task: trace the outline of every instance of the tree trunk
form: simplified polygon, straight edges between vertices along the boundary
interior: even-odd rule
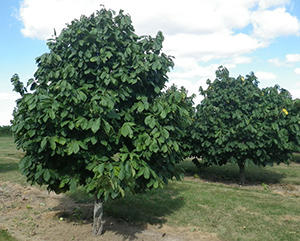
[[[103,229],[104,221],[102,220],[103,216],[103,200],[96,198],[94,205],[93,225],[93,231],[94,235],[101,235],[103,233]]]
[[[241,162],[238,163],[239,168],[240,184],[240,185],[244,185],[245,183],[245,163]]]

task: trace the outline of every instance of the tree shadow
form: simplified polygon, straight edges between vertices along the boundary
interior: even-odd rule
[[[3,173],[13,171],[18,171],[19,169],[18,163],[14,162],[10,162],[8,163],[0,163],[0,173]]]
[[[197,168],[193,163],[188,161],[183,164],[183,167],[185,171],[185,176],[194,177],[198,177],[204,180],[214,182],[218,182],[228,184],[238,184],[240,180],[239,173],[239,169],[237,165],[231,164],[227,164],[222,166],[218,166],[214,165],[209,167],[205,167]],[[265,167],[263,167],[252,165],[248,165],[245,169],[246,182],[245,185],[259,185],[263,183],[268,184],[276,184],[281,183],[281,180],[286,177],[286,174],[281,173],[275,170],[270,170]]]
[[[182,191],[177,186],[176,189],[171,186],[167,186],[166,188],[147,192],[142,194],[130,195],[130,194],[121,199],[107,201],[104,205],[104,220],[105,218],[104,232],[111,232],[119,236],[122,236],[124,240],[136,240],[139,238],[136,236],[146,230],[148,224],[157,225],[159,229],[167,221],[165,217],[171,214],[182,207],[184,204],[184,200],[178,193]],[[67,195],[63,198],[58,206],[53,209],[57,211],[56,218],[62,218],[68,222],[73,222],[77,224],[92,224],[93,220],[93,201],[90,197],[82,198],[82,193],[78,195],[74,192]],[[92,234],[92,225],[91,227],[91,236]]]
[[[292,161],[296,163],[300,163],[300,153],[299,152],[295,152],[294,154],[293,152],[293,157]]]

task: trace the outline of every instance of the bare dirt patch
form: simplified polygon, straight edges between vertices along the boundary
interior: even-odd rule
[[[76,203],[65,195],[62,194],[58,195],[30,186],[24,186],[3,181],[0,185],[0,228],[5,229],[16,238],[22,241],[72,241],[70,240],[79,241],[92,241],[96,240],[115,241],[135,240],[152,241],[215,241],[219,240],[215,234],[205,233],[187,227],[183,228],[177,228],[166,225],[153,225],[147,224],[139,226],[128,223],[123,220],[117,220],[110,217],[106,218],[105,233],[100,237],[96,237],[92,235],[92,204],[82,204]]]

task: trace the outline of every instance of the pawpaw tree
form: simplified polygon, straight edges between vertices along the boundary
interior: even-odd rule
[[[300,143],[300,116],[293,107],[293,101],[289,92],[277,86],[261,89],[258,86],[258,81],[253,73],[244,77],[240,76],[236,78],[229,76],[229,71],[225,68],[221,66],[216,72],[216,78],[213,82],[209,80],[207,82],[208,86],[206,90],[200,87],[200,92],[203,97],[202,101],[197,107],[196,115],[192,132],[193,156],[200,158],[208,166],[212,164],[221,165],[228,163],[234,163],[238,165],[240,170],[240,181],[242,185],[245,181],[245,166],[249,163],[253,163],[257,165],[264,166],[275,163],[289,163],[293,152]]]
[[[48,190],[58,193],[65,192],[78,186],[83,186],[87,192],[95,196],[93,233],[97,235],[101,234],[103,229],[103,203],[108,200],[123,197],[128,193],[134,193],[159,188],[173,177],[180,178],[181,170],[176,167],[177,163],[185,158],[189,149],[182,141],[186,136],[185,130],[190,124],[191,101],[184,90],[179,90],[174,87],[163,94],[162,90],[168,80],[167,73],[173,65],[172,57],[162,53],[163,34],[159,31],[156,37],[136,35],[130,17],[121,11],[117,15],[114,11],[103,9],[88,17],[83,16],[67,25],[60,34],[47,41],[49,51],[36,59],[37,67],[34,78],[30,79],[25,88],[16,73],[11,80],[14,88],[21,96],[14,111],[13,130],[17,146],[25,151],[25,156],[20,162],[20,168],[29,183],[47,186]]]

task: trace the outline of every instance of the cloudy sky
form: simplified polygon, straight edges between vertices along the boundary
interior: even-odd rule
[[[57,33],[69,22],[75,18],[79,18],[82,14],[89,15],[103,5],[117,11],[121,9],[130,14],[137,33],[155,35],[160,29],[165,35],[164,50],[167,54],[175,56],[175,67],[169,75],[169,84],[174,83],[179,86],[185,86],[191,93],[197,93],[200,85],[205,86],[206,78],[214,79],[216,70],[219,65],[224,65],[229,69],[232,76],[245,75],[253,71],[259,79],[261,87],[272,86],[278,84],[283,88],[289,90],[294,98],[300,98],[300,0],[190,0],[184,1],[162,0],[31,0],[8,0],[0,2],[0,29],[1,33],[0,44],[0,125],[9,124],[17,95],[13,93],[10,78],[14,73],[18,73],[22,81],[26,82],[33,74],[36,69],[35,58],[48,50],[45,42],[52,35],[54,27]]]

